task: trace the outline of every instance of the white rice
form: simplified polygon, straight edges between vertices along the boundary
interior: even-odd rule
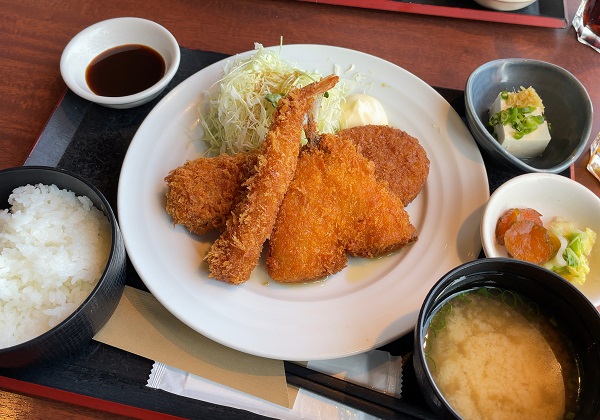
[[[50,185],[37,184],[16,188],[8,199],[12,209],[0,210],[0,348],[15,345],[40,335],[58,324],[77,309],[95,287],[105,268],[111,248],[111,231],[109,222],[104,213],[94,207],[90,199],[84,196],[77,197],[73,192]]]

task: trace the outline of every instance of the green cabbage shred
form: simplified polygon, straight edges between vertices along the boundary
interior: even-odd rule
[[[548,269],[552,270],[574,284],[583,285],[590,270],[588,258],[596,241],[597,235],[592,229],[586,227],[584,231],[577,228],[573,222],[567,221],[561,218],[557,218],[550,226],[550,231],[562,242],[567,246],[562,246],[558,253],[543,266]]]
[[[292,88],[302,87],[322,78],[318,73],[305,71],[281,59],[279,50],[265,50],[261,44],[255,43],[256,53],[246,58],[235,58],[227,62],[224,69],[224,77],[215,84],[207,94],[207,105],[199,107],[200,123],[204,130],[203,140],[209,144],[207,154],[234,153],[256,149],[262,142],[268,131],[272,117],[279,99],[287,94]],[[349,84],[340,82],[323,97],[316,116],[317,129],[322,133],[334,133],[340,130],[339,121],[342,113],[341,104],[350,88]]]

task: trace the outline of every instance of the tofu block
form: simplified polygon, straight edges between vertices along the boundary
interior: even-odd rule
[[[515,139],[514,135],[517,131],[509,124],[505,125],[497,124],[494,128],[498,141],[506,151],[518,158],[529,158],[541,155],[546,148],[551,138],[546,120],[536,130],[531,133],[525,135],[520,139]],[[490,108],[490,116],[508,108],[506,101],[502,98],[500,93]],[[543,110],[537,107],[530,115],[542,115]]]

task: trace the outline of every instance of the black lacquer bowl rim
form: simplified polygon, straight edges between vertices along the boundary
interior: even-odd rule
[[[510,258],[481,258],[463,264],[449,271],[434,285],[426,297],[420,311],[415,329],[413,365],[419,386],[426,401],[435,413],[442,418],[460,418],[442,396],[427,368],[422,344],[428,321],[437,308],[450,297],[460,292],[483,286],[506,288],[521,293],[535,300],[543,307],[553,312],[562,322],[563,328],[572,340],[581,364],[581,389],[579,409],[576,418],[598,418],[600,414],[600,400],[594,395],[598,390],[595,382],[600,374],[600,314],[596,308],[579,289],[558,275],[538,265]],[[532,281],[522,285],[516,283],[515,278]],[[495,278],[488,281],[483,278],[489,273]],[[537,297],[531,294],[536,290],[541,294]],[[561,303],[554,308],[549,302]]]

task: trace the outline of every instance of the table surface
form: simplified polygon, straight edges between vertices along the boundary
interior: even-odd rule
[[[170,1],[147,0],[142,3],[111,0],[82,0],[75,3],[56,0],[22,0],[18,2],[0,0],[0,114],[0,169],[23,164],[66,88],[59,71],[60,55],[67,42],[82,29],[100,20],[123,16],[138,16],[158,22],[171,31],[181,45],[188,48],[232,54],[252,49],[255,42],[270,45],[278,44],[282,35],[285,44],[326,44],[354,49],[378,56],[402,67],[416,75],[432,86],[462,90],[470,73],[481,64],[498,58],[519,57],[543,60],[560,65],[575,75],[587,89],[594,106],[600,105],[600,55],[592,49],[578,42],[573,28],[555,29],[428,16],[290,0]],[[77,410],[67,404],[1,391],[0,413],[31,413],[41,409],[74,417],[97,418],[93,410]],[[572,177],[600,196],[600,183],[585,170],[588,155],[584,154],[572,168]],[[569,22],[575,13],[579,0],[566,0]],[[592,138],[600,131],[600,112],[593,117]]]

